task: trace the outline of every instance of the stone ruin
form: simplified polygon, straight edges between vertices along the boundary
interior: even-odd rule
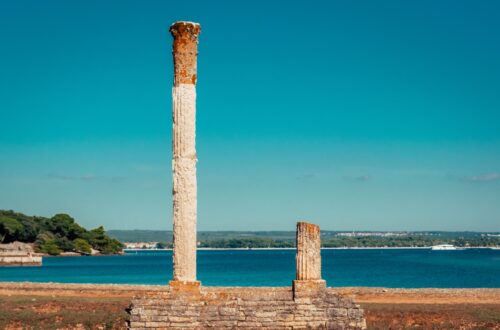
[[[0,266],[42,266],[42,258],[41,254],[34,253],[32,245],[26,243],[16,242],[5,244],[0,244]]]
[[[173,260],[173,280],[160,292],[153,292],[133,299],[129,310],[130,314],[129,329],[168,329],[173,328],[196,329],[243,329],[366,329],[366,324],[362,309],[349,298],[336,293],[331,289],[326,288],[326,283],[321,277],[320,226],[303,222],[297,223],[296,278],[290,287],[204,287],[196,279],[196,232],[197,202],[195,128],[196,106],[196,72],[198,36],[200,32],[200,25],[192,22],[176,22],[169,28],[174,40],[173,46],[174,68],[173,105],[173,228],[174,239]]]

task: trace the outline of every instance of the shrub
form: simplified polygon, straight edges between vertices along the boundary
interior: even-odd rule
[[[86,254],[90,254],[91,252],[91,245],[84,239],[78,238],[73,241],[74,251],[79,253]]]
[[[62,252],[61,250],[54,239],[49,239],[45,241],[38,247],[39,252],[46,253],[50,255],[58,255]]]

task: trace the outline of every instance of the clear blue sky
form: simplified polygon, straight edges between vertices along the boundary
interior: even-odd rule
[[[202,24],[199,49],[199,64],[197,130],[200,230],[293,230],[296,220],[305,219],[331,230],[500,230],[500,2],[496,1],[225,1],[129,1],[125,0],[45,1],[0,0],[0,208],[47,216],[65,211],[86,227],[103,225],[108,229],[171,229],[171,100],[172,70],[170,24],[177,20],[193,20]]]

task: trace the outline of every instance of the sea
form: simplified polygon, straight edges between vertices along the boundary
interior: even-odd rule
[[[323,249],[322,254],[322,276],[330,287],[350,287],[354,286],[373,287],[414,288],[500,288],[500,250],[482,249],[470,249],[450,251],[433,251],[429,249]],[[0,281],[16,281],[74,283],[156,284],[166,284],[172,279],[172,251],[159,250],[129,251],[125,255],[89,257],[43,257],[43,266],[25,267],[0,267]],[[199,250],[197,256],[197,275],[203,285],[218,286],[290,286],[295,274],[295,250]]]

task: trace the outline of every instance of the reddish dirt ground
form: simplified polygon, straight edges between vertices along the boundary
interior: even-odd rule
[[[133,295],[141,295],[146,292],[162,290],[162,286],[101,285],[14,283],[0,283],[0,329],[124,329],[127,317],[126,309]],[[368,329],[500,329],[500,289],[395,289],[373,288],[341,288],[334,291],[351,296],[364,308]]]

